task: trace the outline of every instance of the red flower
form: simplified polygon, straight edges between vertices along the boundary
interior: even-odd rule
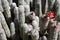
[[[51,17],[50,18],[54,17],[54,13],[51,11],[50,10],[47,14],[47,17]]]

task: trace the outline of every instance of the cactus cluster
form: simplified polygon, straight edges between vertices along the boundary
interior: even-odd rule
[[[60,40],[60,1],[58,0],[0,0],[0,40]]]

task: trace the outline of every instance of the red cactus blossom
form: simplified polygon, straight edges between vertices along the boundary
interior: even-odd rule
[[[47,17],[51,17],[50,18],[54,17],[54,12],[50,11],[47,13]]]

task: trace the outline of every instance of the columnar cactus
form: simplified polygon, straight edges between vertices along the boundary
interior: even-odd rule
[[[33,28],[39,31],[39,27],[38,22],[37,23],[34,19],[32,22]]]
[[[41,5],[41,0],[34,0],[35,4],[35,11],[37,16],[42,16],[42,12]]]
[[[28,40],[28,32],[30,31],[28,25],[25,23],[23,26],[23,40]]]
[[[45,36],[43,36],[41,40],[47,40],[47,37]]]
[[[50,25],[47,27],[49,28],[48,33],[48,38],[46,39],[51,40],[57,40],[58,34],[58,26],[56,24],[57,22],[52,19],[51,20]]]
[[[11,15],[10,8],[9,4],[7,0],[1,0],[2,6],[4,10],[4,13],[6,17],[6,19],[11,18]]]
[[[24,7],[23,5],[20,5],[18,9],[19,13],[19,21],[20,25],[19,23],[20,27],[22,27],[22,26],[25,22],[25,18]]]
[[[17,6],[15,2],[14,2],[10,5],[11,7],[11,9],[13,9]]]
[[[30,12],[32,13],[28,16],[30,19],[30,20],[34,20],[35,18],[35,13],[34,12]]]
[[[22,38],[23,36],[23,29],[22,29],[25,22],[25,18],[24,7],[25,6],[21,5],[18,7],[19,15],[19,27]]]
[[[60,40],[60,23],[59,21],[57,27],[58,25],[58,39],[56,40]]]
[[[1,11],[0,13],[0,17],[2,25],[3,28],[8,38],[9,36],[10,38],[10,31],[7,24],[4,16],[3,15]]]
[[[60,18],[60,0],[56,0],[56,9],[57,7],[56,14],[57,18]]]
[[[29,29],[28,24],[25,23],[23,26],[24,32],[27,33],[28,33]]]
[[[55,3],[56,0],[48,0],[48,11],[50,11],[53,7]]]
[[[3,12],[4,11],[2,5],[1,0],[0,1],[0,11]]]
[[[0,23],[0,40],[7,40],[4,30],[2,27],[1,22]]]
[[[13,37],[15,34],[15,26],[14,22],[11,22],[10,26],[11,36]]]
[[[41,18],[40,22],[39,26],[40,24],[40,32],[43,32],[44,35],[44,32],[43,31],[47,29],[49,22],[50,18],[49,20],[49,17],[45,18]]]
[[[39,32],[36,30],[34,28],[31,32],[31,34],[32,40],[39,40]]]
[[[59,25],[60,19],[59,20],[60,17],[60,1],[58,0],[0,0],[0,40],[60,40],[60,29],[59,31],[60,27],[59,29],[60,23]],[[58,20],[56,20],[56,16],[58,19]],[[10,27],[10,31],[9,29]]]
[[[45,12],[43,13],[47,13],[48,9],[48,0],[46,0],[45,8]]]
[[[32,32],[31,36],[32,34],[32,40],[38,40],[39,38],[39,27],[38,23],[34,20],[32,22],[33,29]]]
[[[14,12],[13,12],[15,16],[15,20],[16,18],[19,22],[19,14],[17,5],[14,9]]]
[[[24,5],[25,13],[26,17],[27,16],[31,14],[30,11],[30,6],[28,5]]]
[[[21,5],[23,5],[25,3],[24,0],[18,0],[18,6]]]
[[[60,30],[58,33],[58,39],[56,40],[60,40]]]
[[[10,3],[8,4],[11,5],[13,1],[14,0],[6,0]]]
[[[27,4],[29,5],[30,4],[30,0],[24,0],[26,3]]]
[[[7,0],[1,0],[2,5],[4,12],[4,14],[8,24],[9,25],[11,21],[11,15],[10,8],[9,4]]]

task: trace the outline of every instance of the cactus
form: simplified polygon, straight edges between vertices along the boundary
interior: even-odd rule
[[[45,8],[45,12],[43,13],[47,13],[48,9],[48,0],[46,0]]]
[[[33,28],[39,31],[39,27],[38,23],[34,20],[32,22]]]
[[[48,11],[52,10],[53,7],[56,0],[48,0]]]
[[[18,7],[15,7],[14,11],[15,17],[18,21],[19,19]]]
[[[11,22],[10,26],[11,36],[14,36],[15,34],[15,26],[14,22]]]
[[[42,11],[41,6],[41,0],[34,0],[35,4],[35,11],[37,16],[41,17],[42,16],[42,12],[41,9]]]
[[[10,3],[8,4],[11,5],[13,1],[14,0],[6,0]]]
[[[24,5],[25,13],[26,17],[27,16],[31,14],[30,12],[30,8],[29,5]]]
[[[0,40],[7,40],[4,30],[2,27],[1,22],[0,23]]]
[[[1,0],[0,1],[0,11],[3,12],[4,11],[2,5]]]
[[[48,38],[46,39],[51,40],[57,40],[58,34],[58,27],[56,25],[57,22],[52,20],[51,18],[51,20],[52,24],[50,25],[49,26],[50,30],[48,30]],[[53,35],[53,36],[52,37],[52,35]]]
[[[28,33],[29,29],[28,25],[25,23],[23,26],[24,32],[27,33]]]
[[[56,10],[57,8],[56,13],[56,17],[59,18],[60,18],[59,14],[60,16],[60,0],[56,0]]]
[[[22,28],[25,22],[25,16],[24,11],[24,7],[25,6],[21,5],[18,7],[19,15],[19,27],[21,34],[22,37],[23,33],[23,29]],[[22,32],[21,33],[21,31],[22,31]]]
[[[27,4],[29,5],[30,4],[30,0],[24,0],[26,3]]]
[[[60,40],[60,23],[59,21],[57,27],[58,25],[58,39],[56,40]]]
[[[22,26],[25,22],[25,18],[24,7],[23,5],[20,5],[18,9],[19,13],[19,21],[20,25],[19,23],[20,27],[22,27]]]
[[[32,40],[38,40],[39,38],[39,32],[37,30],[33,29],[31,32],[31,34]]]
[[[7,19],[12,17],[11,16],[10,8],[9,4],[7,0],[1,0],[3,9],[4,9],[4,13]]]
[[[34,20],[38,23],[38,27],[39,25],[39,17],[37,16],[36,15]]]
[[[0,14],[0,15],[2,26],[8,38],[9,36],[10,38],[10,31],[7,24],[5,19],[1,11]]]
[[[60,30],[58,33],[58,39],[56,40],[60,40]]]
[[[41,40],[47,40],[46,36],[43,36]]]
[[[58,0],[0,0],[0,40],[60,40],[59,36],[60,38],[60,27],[59,29],[60,23],[59,25],[60,20],[60,16],[58,15],[60,15],[59,10],[60,12],[60,1]],[[57,18],[59,19],[56,19]]]
[[[13,9],[16,7],[16,3],[14,2],[10,5],[12,10]]]
[[[24,0],[18,0],[18,7],[20,5],[24,5],[25,1],[24,3]]]
[[[35,18],[35,13],[31,13],[28,17],[31,19],[29,20],[34,20]]]
[[[41,18],[40,23],[40,32],[42,32],[44,33],[42,34],[46,33],[44,32],[43,31],[47,29],[49,22],[50,18],[49,20],[49,17],[45,18]]]

